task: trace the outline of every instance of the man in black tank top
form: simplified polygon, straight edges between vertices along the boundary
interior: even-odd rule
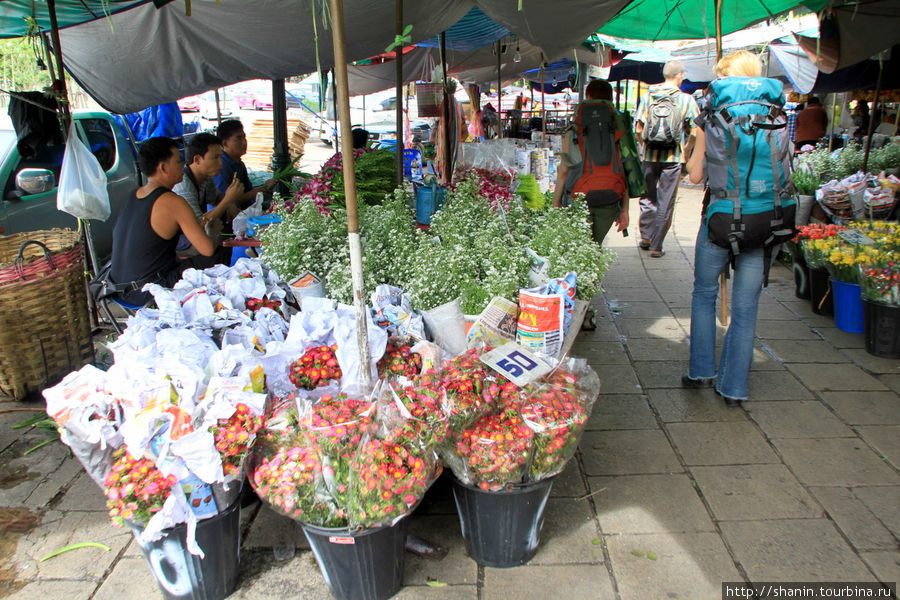
[[[142,305],[151,301],[153,296],[140,290],[148,282],[170,287],[179,280],[184,270],[195,266],[191,259],[178,261],[175,250],[178,242],[179,234],[183,233],[200,254],[209,257],[216,251],[217,242],[206,234],[188,203],[171,190],[183,177],[183,163],[176,144],[171,138],[155,137],[145,141],[140,148],[139,157],[140,168],[147,180],[146,184],[138,188],[123,208],[114,228],[112,259],[110,278],[115,285],[126,288],[117,297],[130,304]]]

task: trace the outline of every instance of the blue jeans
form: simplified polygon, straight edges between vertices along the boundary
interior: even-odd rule
[[[748,375],[752,361],[759,298],[762,288],[764,253],[762,249],[742,252],[736,258],[731,297],[731,319],[724,340],[717,372],[716,365],[716,303],[718,291],[718,278],[729,263],[729,251],[709,241],[704,217],[696,240],[691,318],[690,361],[688,376],[695,379],[717,377],[716,390],[723,396],[743,400],[747,398]]]

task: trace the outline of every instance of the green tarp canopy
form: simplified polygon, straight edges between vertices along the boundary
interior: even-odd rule
[[[30,31],[29,18],[33,18],[41,31],[50,31],[51,25],[46,0],[0,0],[0,38],[15,38],[27,35]],[[145,3],[151,0],[57,0],[56,5],[57,22],[60,28],[63,28],[103,18]]]
[[[635,0],[623,9],[597,32],[602,34],[630,39],[654,41],[658,40],[699,39],[715,37],[715,0]],[[752,24],[798,7],[798,0],[723,0],[722,21],[722,35],[740,30]],[[825,6],[828,0],[809,0],[802,4],[809,9],[817,12]]]

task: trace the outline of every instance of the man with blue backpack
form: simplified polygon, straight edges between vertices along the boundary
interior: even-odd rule
[[[688,388],[713,387],[729,407],[739,407],[748,396],[748,377],[752,361],[759,296],[767,280],[774,247],[793,237],[795,203],[791,196],[790,163],[793,149],[788,134],[781,81],[761,77],[761,63],[758,57],[746,51],[737,51],[720,60],[716,68],[719,78],[710,84],[698,125],[696,143],[687,164],[690,180],[694,183],[706,182],[709,202],[705,204],[695,248],[694,277],[691,312],[690,358],[688,373],[682,377],[682,386]],[[716,301],[719,288],[719,277],[730,265],[733,269],[731,319],[716,368]]]
[[[641,249],[649,250],[652,258],[664,257],[663,242],[671,224],[678,187],[681,179],[683,158],[682,146],[689,134],[695,133],[694,120],[699,113],[696,101],[691,96],[679,90],[685,76],[685,68],[682,62],[673,60],[666,63],[663,69],[664,83],[650,87],[648,92],[642,97],[635,116],[635,131],[643,146],[644,175],[647,183],[647,193],[640,201],[641,213],[640,217]]]

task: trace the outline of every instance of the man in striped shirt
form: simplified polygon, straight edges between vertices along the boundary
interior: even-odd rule
[[[687,134],[693,136],[696,132],[694,121],[699,115],[699,109],[693,97],[680,91],[680,87],[685,75],[685,66],[679,61],[669,61],[664,66],[663,73],[665,80],[662,84],[651,86],[648,91],[641,99],[635,118],[635,129],[638,139],[644,141],[642,156],[648,191],[646,197],[640,199],[641,216],[640,214],[641,249],[650,250],[651,257],[658,258],[664,256],[663,241],[671,223],[683,162],[683,145]],[[674,135],[668,142],[653,141],[658,135],[660,123],[665,123],[665,127],[671,127]],[[665,114],[670,106],[674,110],[670,118],[661,119],[660,115]]]

